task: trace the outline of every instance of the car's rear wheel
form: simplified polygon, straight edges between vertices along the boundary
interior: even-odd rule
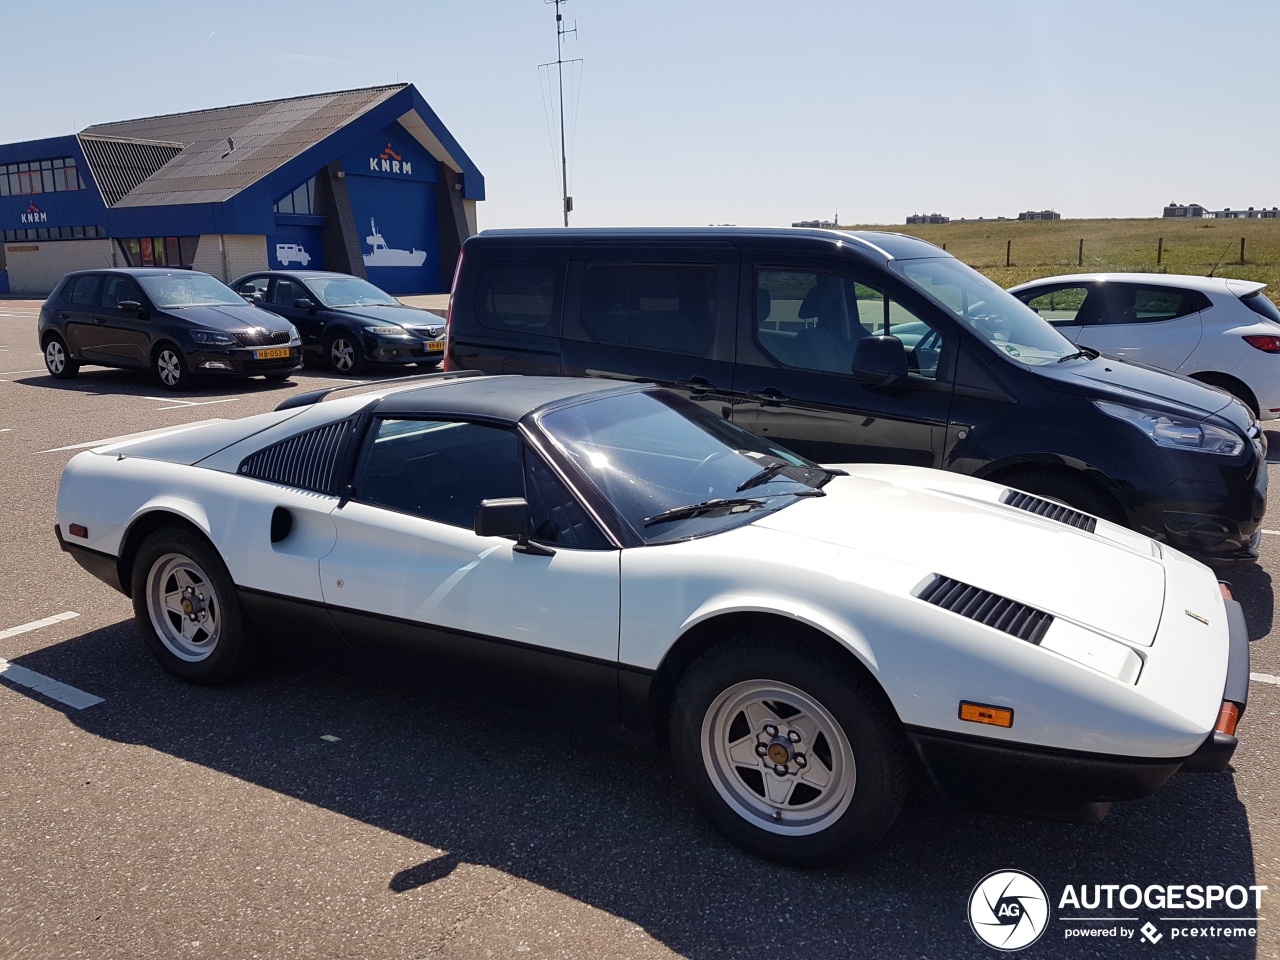
[[[55,334],[50,336],[45,344],[44,357],[46,367],[51,376],[57,379],[73,379],[78,373],[81,365],[77,362],[71,359],[66,343],[61,337]]]
[[[703,654],[680,679],[672,706],[671,741],[673,760],[692,797],[717,828],[751,853],[792,866],[819,866],[868,852],[894,821],[907,791],[906,758],[901,726],[885,698],[866,673],[837,656],[791,638],[750,636],[720,643]]]
[[[342,373],[359,373],[363,369],[364,363],[360,345],[356,337],[344,330],[333,332],[326,340],[325,355],[331,370]]]
[[[170,343],[162,343],[155,351],[153,357],[153,369],[162,386],[173,391],[184,391],[190,386],[192,377],[180,349]]]
[[[225,566],[208,542],[194,532],[178,527],[165,527],[151,534],[138,549],[131,573],[132,595],[137,625],[151,654],[172,674],[194,683],[217,684],[234,678],[248,666],[251,647],[235,587]]]

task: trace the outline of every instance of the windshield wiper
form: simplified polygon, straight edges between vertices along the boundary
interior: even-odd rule
[[[1059,363],[1064,362],[1071,359],[1082,358],[1092,359],[1099,355],[1096,351],[1094,351],[1089,348],[1081,348],[1075,352],[1064,356],[1054,362]]]
[[[651,517],[645,518],[644,523],[645,527],[666,522],[697,517],[717,512],[732,513],[744,512],[762,507],[766,502],[759,498],[714,498],[700,503],[679,506],[669,509]]]
[[[828,481],[831,477],[848,475],[846,471],[814,465],[792,464],[784,461],[775,463],[765,467],[744,481],[736,488],[738,492],[767,483],[783,471],[792,467],[806,471],[819,470],[828,475],[817,485],[806,483],[807,486],[820,486]],[[806,481],[796,480],[794,482],[803,483]]]

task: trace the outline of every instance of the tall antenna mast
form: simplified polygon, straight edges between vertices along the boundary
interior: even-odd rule
[[[567,158],[565,133],[563,67],[565,63],[580,63],[581,59],[565,61],[562,55],[563,38],[568,34],[577,34],[576,20],[572,29],[566,29],[560,10],[561,4],[568,0],[544,0],[544,3],[554,3],[557,34],[557,61],[553,62],[557,65],[558,79],[561,160],[563,223],[566,228],[569,224],[569,215],[573,208],[572,198],[567,192]],[[540,66],[550,66],[549,62]]]

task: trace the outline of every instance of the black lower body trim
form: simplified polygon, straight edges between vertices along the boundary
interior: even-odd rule
[[[61,533],[60,527],[55,523],[55,533],[61,549],[72,556],[80,566],[97,578],[121,593],[127,593],[121,583],[117,558],[113,556],[79,545],[67,542]]]
[[[1154,793],[1183,766],[1184,759],[1118,757],[1001,742],[988,738],[967,736],[909,727],[907,735],[932,784],[944,798],[962,805],[1009,809],[1077,804],[1090,804],[1141,798]]]

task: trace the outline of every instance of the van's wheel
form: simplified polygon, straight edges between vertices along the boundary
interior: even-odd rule
[[[866,674],[840,658],[790,638],[750,635],[716,644],[697,660],[679,681],[672,707],[670,732],[673,761],[693,799],[718,829],[751,853],[792,866],[819,866],[867,853],[889,828],[901,808],[907,790],[906,755],[901,725],[882,692]]]
[[[243,613],[231,578],[218,554],[204,538],[182,527],[164,527],[148,536],[137,551],[131,572],[132,597],[137,624],[149,651],[167,671],[187,681],[203,684],[219,684],[240,675],[249,664],[251,649]]]
[[[44,358],[48,372],[56,379],[72,379],[78,374],[80,367],[79,362],[72,360],[65,342],[59,335],[54,334],[49,337],[45,345]]]
[[[361,346],[357,338],[346,330],[339,330],[330,334],[326,340],[325,356],[331,369],[341,373],[359,373],[363,369],[364,363]]]
[[[157,347],[153,356],[153,370],[163,387],[176,392],[186,390],[190,386],[192,377],[180,349],[171,343],[166,342]]]
[[[1001,481],[1011,487],[1044,498],[1063,503],[1076,509],[1122,526],[1130,526],[1119,506],[1108,496],[1083,477],[1056,470],[1035,469],[1023,472]]]

